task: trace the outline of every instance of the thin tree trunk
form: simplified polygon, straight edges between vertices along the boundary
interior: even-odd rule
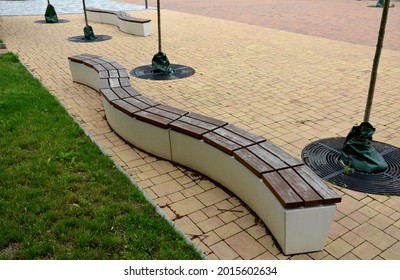
[[[369,122],[374,95],[376,82],[378,67],[383,44],[388,13],[390,2],[390,0],[385,0],[383,9],[378,38],[375,55],[373,63],[370,82],[367,101],[365,111],[364,118],[364,122]]]

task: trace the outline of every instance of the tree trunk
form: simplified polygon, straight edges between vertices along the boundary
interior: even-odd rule
[[[383,44],[388,13],[390,2],[390,0],[385,0],[384,4],[383,9],[379,32],[375,55],[373,62],[373,65],[372,69],[370,82],[367,101],[365,111],[364,118],[364,122],[369,122],[371,110],[374,94],[376,82],[378,67]]]

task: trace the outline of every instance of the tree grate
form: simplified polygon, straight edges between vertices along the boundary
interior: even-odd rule
[[[372,145],[383,157],[389,166],[384,172],[374,173],[363,173],[344,166],[340,159],[340,153],[345,140],[344,136],[337,138],[332,138],[324,139],[311,143],[304,148],[301,155],[303,162],[308,166],[321,178],[336,185],[349,189],[361,192],[373,194],[392,195],[400,195],[400,149],[384,143],[373,141]]]

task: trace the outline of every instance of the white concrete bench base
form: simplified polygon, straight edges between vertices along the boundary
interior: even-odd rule
[[[124,12],[118,11],[120,12],[107,11],[98,9],[88,8],[87,7],[86,12],[88,21],[94,22],[114,25],[118,27],[123,32],[134,35],[143,36],[151,36],[151,25],[150,20],[135,19],[128,14]]]
[[[70,67],[73,80],[91,87],[101,92],[107,121],[113,130],[126,141],[141,149],[159,157],[172,161],[202,173],[227,188],[248,205],[266,225],[277,241],[285,254],[295,254],[323,250],[336,209],[336,204],[341,199],[317,177],[312,174],[309,182],[305,181],[299,189],[305,189],[305,195],[311,197],[317,193],[322,200],[314,200],[304,201],[304,205],[297,202],[297,191],[290,190],[288,194],[287,202],[283,202],[285,196],[281,196],[279,192],[286,188],[289,181],[273,188],[271,184],[276,182],[268,176],[268,186],[264,175],[273,174],[283,179],[285,174],[301,174],[310,171],[302,163],[298,164],[282,151],[282,163],[274,154],[270,156],[271,166],[277,165],[279,169],[263,172],[263,177],[237,158],[246,153],[238,153],[243,150],[250,151],[258,150],[273,144],[263,145],[266,139],[246,133],[241,134],[241,130],[223,122],[194,114],[170,107],[166,108],[157,103],[151,104],[149,108],[138,109],[128,114],[126,110],[133,109],[128,101],[142,96],[138,93],[129,96],[126,92],[120,93],[121,97],[117,97],[119,91],[110,87],[108,96],[103,89],[107,85],[104,81],[105,72],[101,73],[102,78],[100,82],[98,69],[104,69],[95,63],[102,63],[102,59],[94,59],[89,54],[69,58]],[[216,145],[210,135],[228,137],[226,141],[230,143],[229,136],[235,143],[229,144],[225,147]],[[154,120],[142,117],[157,114]],[[163,120],[161,125],[155,125],[159,117]],[[273,147],[266,151],[275,152],[280,150]],[[191,131],[186,129],[192,125],[198,126]],[[286,166],[284,161],[291,162],[295,165]],[[126,106],[116,105],[115,101]],[[261,159],[263,154],[255,155]],[[109,84],[116,84],[115,80]],[[230,144],[233,150],[229,150]],[[295,179],[294,185],[298,183]],[[105,59],[105,63],[110,61]]]

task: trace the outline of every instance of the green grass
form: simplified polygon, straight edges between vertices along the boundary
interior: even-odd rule
[[[169,223],[155,212],[155,208],[145,200],[142,193],[130,182],[83,132],[54,97],[18,62],[18,57],[11,53],[0,55],[0,259],[201,259],[201,255],[179,235]]]

